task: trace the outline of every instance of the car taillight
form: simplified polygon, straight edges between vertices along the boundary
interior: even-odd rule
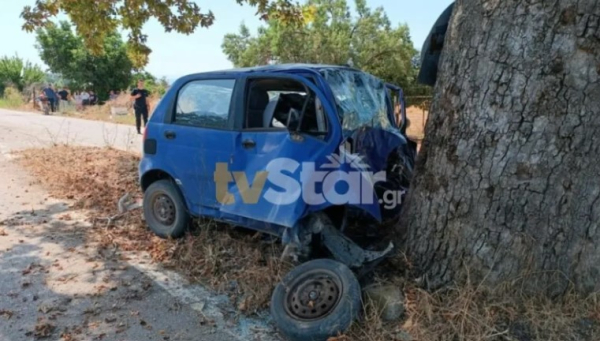
[[[143,141],[145,141],[147,137],[147,131],[148,131],[147,127],[144,127],[143,137]]]

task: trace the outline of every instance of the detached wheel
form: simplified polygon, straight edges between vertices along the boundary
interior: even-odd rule
[[[324,341],[347,330],[358,316],[361,308],[361,301],[360,286],[354,274],[346,265],[329,259],[319,259],[302,264],[289,272],[275,289],[271,301],[271,315],[280,332],[292,341]]]
[[[184,235],[190,220],[184,201],[179,191],[171,181],[167,180],[161,180],[151,184],[145,192],[143,202],[144,217],[150,229],[158,236],[162,238],[178,238]]]

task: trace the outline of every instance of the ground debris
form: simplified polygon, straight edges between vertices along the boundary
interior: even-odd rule
[[[5,317],[3,318],[10,319],[14,314],[14,312],[9,310],[4,309],[0,309],[0,316]]]
[[[51,312],[63,312],[67,311],[67,306],[71,303],[72,299],[68,297],[62,298],[57,298],[45,300],[38,305],[38,311],[42,313],[47,314]]]
[[[77,147],[73,146],[57,146],[50,149],[32,149],[23,151],[19,162],[32,171],[51,192],[56,197],[73,199],[75,208],[91,209],[93,215],[90,221],[99,223],[97,227],[88,231],[97,239],[104,250],[101,254],[110,258],[118,257],[121,251],[148,251],[154,261],[181,272],[194,282],[200,282],[222,293],[227,293],[244,314],[251,314],[268,307],[271,293],[275,285],[291,266],[278,260],[283,250],[279,243],[269,243],[259,234],[239,230],[229,226],[207,221],[198,222],[196,226],[186,238],[177,241],[160,239],[148,231],[136,209],[140,207],[142,195],[139,186],[137,172],[139,157],[133,154],[109,148]],[[141,297],[141,291],[124,295],[132,300]],[[237,283],[235,290],[231,290],[231,282]]]
[[[387,323],[381,319],[381,312],[367,305],[360,323],[355,323],[349,332],[328,341],[351,341],[355,340],[386,341],[432,340],[441,341],[491,341],[522,340],[550,341],[575,340],[598,341],[593,335],[600,335],[600,296],[596,295],[586,299],[567,295],[563,300],[553,301],[546,298],[529,298],[518,292],[518,288],[499,291],[487,291],[477,283],[465,283],[442,291],[431,293],[408,281],[404,269],[410,269],[399,255],[397,260],[392,257],[379,267],[377,277],[387,269],[388,278],[381,282],[401,288],[404,299],[405,312],[403,320]],[[117,259],[123,251],[147,251],[154,261],[181,272],[194,282],[199,282],[229,296],[243,314],[253,314],[268,307],[272,289],[292,266],[279,260],[283,250],[280,243],[271,243],[260,235],[210,221],[199,221],[186,237],[176,241],[157,238],[148,231],[139,214],[130,213],[112,221],[110,228],[99,227],[85,230],[91,240],[99,242],[101,248],[97,257],[89,260]],[[135,203],[141,198],[137,175],[138,156],[113,149],[58,146],[51,149],[35,149],[23,151],[20,161],[49,188],[54,197],[74,199],[74,207],[88,209],[97,217],[114,217],[118,212],[118,202],[127,192]],[[131,290],[132,285],[124,286],[116,293],[130,299],[141,297],[145,290]],[[91,307],[84,312],[90,315],[101,314],[101,308]],[[95,295],[104,294],[110,287],[100,284]],[[202,317],[198,323],[206,325],[215,324],[213,320]],[[5,222],[10,226],[23,224],[19,219]],[[117,334],[126,328],[120,322],[116,327]],[[23,282],[24,288],[30,283]]]
[[[53,333],[56,328],[55,326],[46,321],[42,320],[36,324],[33,334],[36,339],[38,339],[49,338]]]

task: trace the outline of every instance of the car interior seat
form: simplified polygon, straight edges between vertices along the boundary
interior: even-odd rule
[[[262,127],[267,128],[268,128],[272,127],[272,123],[280,97],[281,96],[277,95],[269,101],[264,111],[263,118],[263,122]]]
[[[267,107],[269,103],[269,97],[267,92],[257,87],[252,87],[249,93],[249,101],[247,114],[246,121],[246,128],[259,128],[263,127],[263,116]]]

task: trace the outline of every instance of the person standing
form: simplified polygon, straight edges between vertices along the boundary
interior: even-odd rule
[[[68,101],[69,99],[69,93],[66,87],[62,87],[60,91],[57,92],[57,93],[59,100],[59,110],[66,110]]]
[[[114,90],[111,90],[109,94],[109,100],[111,101],[115,100],[118,96],[115,92]]]
[[[98,103],[98,99],[94,91],[90,90],[89,97],[89,104],[92,105],[96,105]]]
[[[51,112],[55,112],[56,111],[57,97],[56,93],[55,93],[50,84],[49,83],[47,87],[43,89],[43,92],[45,96],[49,103]]]
[[[144,89],[144,81],[140,79],[137,83],[137,88],[134,88],[132,92],[131,91],[131,96],[134,101],[134,108],[136,121],[136,125],[137,133],[141,135],[141,120],[143,119],[145,129],[148,119],[148,115],[150,111],[150,107],[148,98],[149,94],[148,90]]]
[[[82,106],[88,106],[89,104],[90,96],[89,92],[86,91],[88,90],[83,90],[80,94],[82,101]]]

